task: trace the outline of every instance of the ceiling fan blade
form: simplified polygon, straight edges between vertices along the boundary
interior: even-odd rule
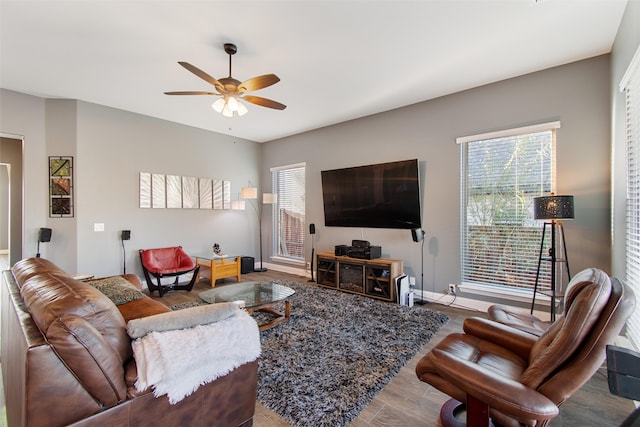
[[[251,78],[245,81],[238,86],[239,92],[248,92],[257,90],[268,87],[280,81],[280,79],[274,74],[268,74]]]
[[[224,89],[224,86],[214,78],[205,72],[198,68],[186,62],[180,61],[178,63],[186,69],[207,82],[215,86],[219,91]]]
[[[274,109],[283,110],[286,108],[286,105],[280,103],[266,98],[248,95],[246,95],[241,98],[251,103],[261,106]]]
[[[215,92],[197,91],[174,91],[170,92],[164,92],[164,94],[169,95],[219,95],[221,94]]]

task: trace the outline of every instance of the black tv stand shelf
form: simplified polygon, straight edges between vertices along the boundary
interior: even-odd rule
[[[371,260],[355,258],[344,256],[338,256],[330,252],[322,252],[317,254],[316,273],[317,282],[319,286],[337,289],[346,292],[363,295],[387,301],[395,301],[395,287],[394,278],[402,274],[403,268],[403,260],[380,258]]]

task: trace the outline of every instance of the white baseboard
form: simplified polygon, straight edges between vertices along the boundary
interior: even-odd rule
[[[306,277],[310,277],[310,272],[302,268],[291,266],[284,265],[280,264],[276,264],[265,262],[263,262],[263,267],[267,269],[295,275]],[[258,268],[260,267],[260,263],[256,263],[255,267]]]
[[[423,291],[424,300],[428,302],[457,308],[486,313],[489,307],[496,303],[493,302],[477,300],[472,298],[463,297],[459,295],[451,295],[427,291]],[[545,320],[549,320],[550,316],[550,312],[544,311],[534,310],[534,315],[540,319]],[[416,299],[420,297],[418,292]]]

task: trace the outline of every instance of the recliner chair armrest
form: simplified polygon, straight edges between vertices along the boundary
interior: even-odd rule
[[[501,346],[507,348],[525,359],[528,359],[532,347],[539,337],[503,324],[486,319],[475,317],[471,317],[464,320],[463,329],[465,333],[491,342]]]
[[[431,354],[431,358],[440,375],[444,378],[469,395],[497,410],[514,418],[519,419],[544,420],[558,416],[559,410],[555,403],[542,394],[533,389],[526,387],[522,383],[500,376],[496,372],[438,349],[434,349]]]

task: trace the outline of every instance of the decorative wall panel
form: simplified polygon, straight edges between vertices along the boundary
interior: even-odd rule
[[[139,184],[140,188],[139,199],[139,208],[169,208],[200,209],[231,209],[231,186],[229,181],[219,180],[214,180],[207,178],[187,177],[140,172]]]

